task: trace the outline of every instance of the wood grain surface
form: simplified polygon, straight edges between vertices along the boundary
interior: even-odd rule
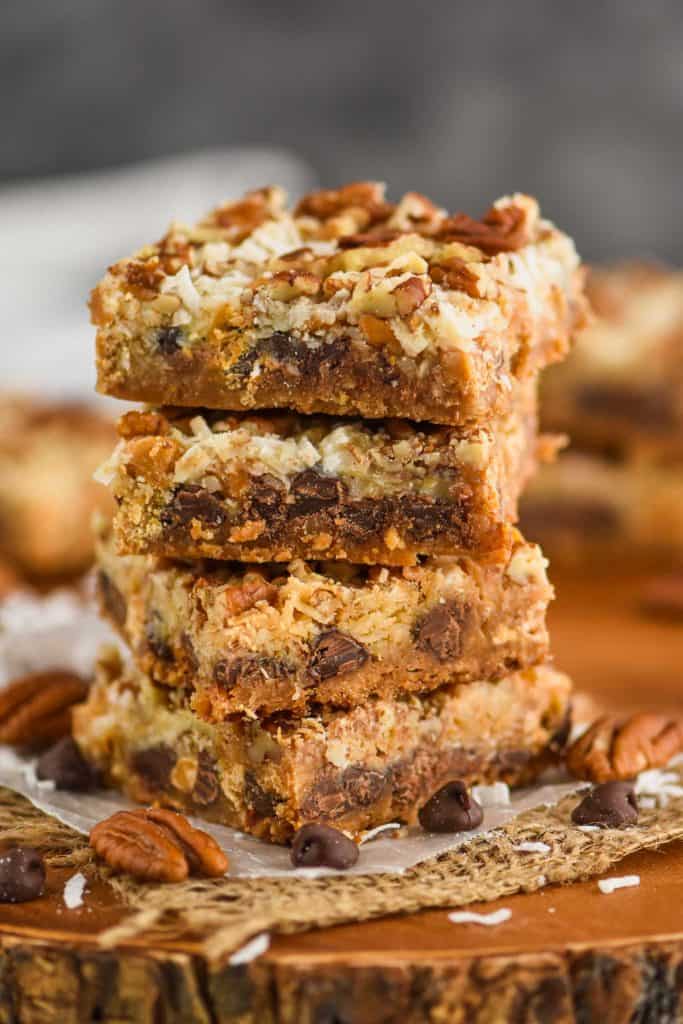
[[[210,1024],[411,1024],[415,1022],[586,1022],[650,1024],[683,1020],[683,843],[673,843],[659,851],[636,854],[621,862],[615,874],[640,874],[641,886],[603,896],[595,880],[513,897],[473,909],[511,908],[511,920],[494,928],[450,923],[446,912],[430,912],[274,939],[269,952],[247,966],[205,962],[197,946],[182,937],[133,941],[113,951],[96,946],[97,933],[125,913],[106,885],[88,891],[85,906],[68,912],[61,901],[66,872],[51,871],[45,898],[30,904],[0,907],[0,1022],[22,1022],[206,1022]],[[601,707],[682,709],[683,623],[650,620],[640,610],[641,579],[618,578],[602,581],[578,577],[560,580],[551,622],[556,660]]]

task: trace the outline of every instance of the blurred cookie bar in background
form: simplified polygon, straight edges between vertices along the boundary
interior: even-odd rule
[[[82,403],[46,401],[25,396],[5,395],[0,402],[0,562],[9,580],[15,574],[36,583],[67,579],[88,568],[93,558],[92,516],[96,509],[108,513],[111,500],[105,488],[93,480],[93,472],[109,453],[115,436],[113,424],[100,412]]]
[[[570,448],[532,482],[524,502],[523,520],[527,536],[540,541],[555,560],[580,564],[589,558],[628,555],[629,564],[683,562],[683,273],[652,265],[634,264],[592,270],[587,287],[596,319],[579,334],[573,354],[563,365],[551,368],[543,382],[541,405],[542,429],[569,434]]]

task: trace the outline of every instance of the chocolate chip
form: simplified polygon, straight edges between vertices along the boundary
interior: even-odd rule
[[[253,772],[248,771],[245,773],[244,784],[245,800],[249,808],[258,816],[262,818],[270,818],[274,816],[276,807],[277,799],[276,795],[268,792],[261,787]]]
[[[385,790],[390,786],[391,774],[390,768],[383,772],[361,768],[357,766],[350,766],[344,771],[341,784],[349,809],[369,806],[379,800]]]
[[[258,342],[258,349],[263,353],[274,357],[279,361],[284,361],[287,357],[292,355],[294,342],[292,335],[286,332],[278,331]]]
[[[98,593],[104,609],[114,623],[120,627],[125,625],[127,614],[127,608],[125,599],[118,588],[107,574],[101,569],[97,575],[97,585]]]
[[[471,796],[465,784],[460,781],[452,781],[440,788],[425,804],[418,812],[419,823],[426,832],[444,833],[468,831],[477,828],[483,820],[483,812],[481,807]]]
[[[309,671],[316,680],[323,680],[355,671],[366,663],[369,657],[367,650],[359,642],[335,629],[331,629],[320,634],[312,644],[312,652],[309,664]]]
[[[225,521],[225,513],[219,500],[209,491],[196,485],[189,485],[177,490],[169,504],[160,514],[160,520],[163,526],[170,529],[197,519],[210,526],[219,526]]]
[[[609,828],[619,828],[634,824],[638,821],[638,806],[633,784],[629,782],[612,781],[595,786],[581,801],[572,812],[572,821],[578,825],[593,825]]]
[[[249,498],[250,507],[256,517],[267,517],[271,520],[274,513],[284,501],[284,486],[277,478],[270,474],[263,474],[251,478]]]
[[[42,754],[37,763],[36,770],[37,777],[42,780],[49,780],[54,782],[58,790],[86,791],[97,788],[99,780],[98,773],[95,767],[85,759],[72,737],[68,736],[63,738]]]
[[[452,532],[455,526],[463,537],[467,538],[467,529],[470,519],[469,512],[461,501],[454,507],[453,501],[445,502],[418,496],[400,496],[400,512],[409,522],[409,534],[416,541],[432,541],[441,533]]]
[[[164,626],[160,614],[156,611],[152,611],[145,625],[145,638],[147,647],[156,658],[165,662],[170,662],[174,661],[173,651],[162,634]]]
[[[199,753],[196,779],[192,792],[192,801],[201,806],[208,806],[214,803],[218,798],[220,791],[219,783],[214,760],[205,750]]]
[[[462,652],[463,629],[468,615],[469,608],[452,600],[442,604],[438,604],[423,616],[416,625],[414,632],[415,644],[418,649],[429,652],[438,660],[444,662],[460,656]]]
[[[160,744],[156,746],[137,751],[130,757],[130,766],[133,773],[141,777],[146,784],[153,790],[163,790],[169,783],[171,774],[176,762],[176,754],[170,747],[164,744]]]
[[[222,688],[229,691],[238,685],[250,687],[268,681],[284,680],[291,676],[293,668],[281,660],[259,655],[246,655],[241,657],[221,660],[214,665],[213,672],[214,681]]]
[[[308,469],[297,474],[292,481],[291,488],[291,494],[294,504],[291,513],[293,517],[312,514],[339,501],[342,493],[342,484],[337,478],[324,476],[313,469]]]
[[[387,525],[387,511],[386,502],[373,499],[361,499],[345,504],[339,523],[339,528],[343,536],[358,540],[362,540],[372,534],[382,533]]]
[[[177,326],[169,326],[158,331],[156,337],[156,345],[163,355],[167,356],[171,356],[180,350],[183,336],[183,331],[181,327]]]
[[[345,870],[357,863],[359,853],[357,845],[343,833],[329,826],[318,824],[308,824],[299,829],[294,837],[291,850],[291,862],[296,867],[315,867],[319,866]]]
[[[26,846],[18,846],[7,849],[0,853],[0,902],[17,903],[33,900],[41,896],[44,890],[46,873],[43,859],[36,849]]]

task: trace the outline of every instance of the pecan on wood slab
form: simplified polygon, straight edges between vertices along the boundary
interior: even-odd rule
[[[185,880],[190,874],[218,878],[228,870],[228,859],[213,838],[203,831],[192,827],[184,816],[173,811],[157,808],[118,812],[95,826],[90,833],[90,843],[97,854],[115,871],[124,872],[142,881],[177,882]]]
[[[683,750],[683,720],[657,714],[637,713],[623,720],[612,716],[604,716],[595,721],[569,748],[566,758],[567,768],[574,777],[598,783],[631,779],[644,770],[662,767],[674,756]]]
[[[71,710],[74,705],[84,700],[88,689],[87,681],[73,672],[56,670],[31,673],[14,680],[0,692],[0,742],[21,747],[41,748],[71,733]]]

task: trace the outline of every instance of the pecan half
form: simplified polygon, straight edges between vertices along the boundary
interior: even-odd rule
[[[683,720],[656,714],[637,713],[624,720],[609,716],[601,717],[580,737],[569,748],[566,759],[567,768],[574,777],[599,783],[616,780],[631,780],[641,771],[662,766],[683,749]]]
[[[190,874],[217,877],[226,873],[229,861],[213,838],[201,830],[193,828],[184,816],[173,811],[156,808],[118,812],[95,826],[90,833],[90,844],[98,855],[114,870],[127,873],[142,881],[179,882],[185,880]]]
[[[84,700],[88,689],[88,682],[73,672],[63,671],[46,671],[32,673],[15,680],[0,692],[0,742],[16,746],[37,748],[45,746],[70,733],[71,729],[71,709],[75,704]]]

